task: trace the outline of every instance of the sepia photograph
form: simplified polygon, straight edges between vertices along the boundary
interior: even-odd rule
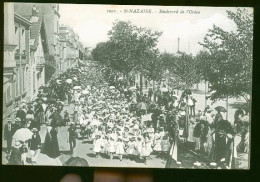
[[[250,170],[250,161],[253,45],[254,8],[249,7],[161,6],[76,4],[34,3],[9,3],[4,3],[3,75],[2,132],[2,165],[49,166],[115,167],[124,168],[173,168],[196,169],[231,169]]]

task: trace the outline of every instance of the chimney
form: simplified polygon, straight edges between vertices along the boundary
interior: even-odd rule
[[[38,16],[39,15],[39,11],[35,6],[35,4],[32,8],[32,16]]]
[[[179,45],[180,47],[180,38],[178,36],[178,43],[177,48],[177,52],[180,52]]]

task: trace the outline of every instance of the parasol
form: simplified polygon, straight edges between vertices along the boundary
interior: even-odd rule
[[[177,99],[179,98],[178,95],[172,95],[172,98]]]
[[[47,101],[47,97],[42,97],[43,102],[44,101]]]
[[[76,90],[80,90],[81,88],[81,86],[74,86],[73,89]]]
[[[222,106],[218,106],[214,109],[220,112],[227,112],[225,108]]]
[[[82,91],[82,94],[87,95],[85,94],[89,94],[89,91],[86,89]]]
[[[97,120],[92,120],[90,124],[90,126],[96,126],[94,125],[98,126],[102,123]]]
[[[134,87],[130,87],[129,90],[132,90],[130,91],[135,90],[138,88]]]
[[[31,120],[29,119],[34,119],[34,115],[32,114],[27,114],[26,117],[26,119]]]
[[[137,104],[136,107],[138,109],[143,110],[147,110],[148,107],[146,103],[142,102],[141,102]]]
[[[44,89],[45,89],[45,86],[41,86],[40,85],[39,90]]]
[[[71,79],[67,79],[66,82],[70,84],[74,81]]]
[[[25,142],[26,141],[32,138],[33,133],[27,128],[20,128],[22,129],[18,129],[15,133],[14,132],[13,139]]]
[[[64,166],[89,166],[88,162],[83,158],[77,157],[72,157],[68,159],[64,164]]]
[[[160,89],[162,90],[160,91],[164,92],[168,92],[168,89],[165,87],[164,87]]]
[[[60,85],[61,83],[62,85],[62,81],[60,80],[56,80],[56,83]]]

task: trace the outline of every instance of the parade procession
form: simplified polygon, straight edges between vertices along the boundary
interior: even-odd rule
[[[3,114],[2,164],[11,165],[37,165],[109,167],[173,168],[210,169],[249,169],[250,139],[252,68],[252,14],[250,10],[236,8],[225,10],[223,14],[230,21],[237,23],[234,31],[223,30],[215,25],[205,32],[204,38],[198,43],[204,48],[194,54],[188,51],[193,48],[189,45],[187,51],[181,49],[179,36],[175,41],[177,52],[171,53],[158,49],[163,32],[141,26],[133,21],[115,20],[106,34],[108,38],[99,42],[90,50],[86,48],[82,52],[79,45],[69,62],[58,62],[58,66],[49,64],[50,58],[55,62],[56,56],[51,57],[51,52],[48,43],[52,37],[58,34],[48,35],[48,19],[51,15],[44,14],[48,8],[41,4],[31,5],[32,12],[31,19],[22,18],[19,14],[19,7],[23,7],[23,3],[15,3],[13,12],[7,11],[12,5],[8,3],[6,18],[13,16],[15,20],[22,19],[32,31],[27,35],[34,37],[36,42],[27,44],[36,48],[27,51],[35,51],[35,58],[29,61],[28,65],[29,71],[33,64],[29,63],[43,53],[46,63],[41,63],[43,73],[45,78],[43,82],[39,80],[41,73],[32,74],[26,79],[26,72],[20,76],[21,70],[27,70],[18,59],[15,66],[18,70],[16,79],[12,76],[11,86],[4,90],[4,108],[13,107],[11,114]],[[70,41],[65,30],[72,31],[64,25],[58,25],[59,34],[61,45],[66,46],[59,50],[71,49],[75,42]],[[12,100],[6,98],[13,94],[11,88],[26,89],[26,84],[33,80],[32,84],[28,84],[28,92],[17,97]],[[66,5],[53,5],[53,9],[62,15],[62,6],[66,9]],[[38,40],[32,32],[36,27],[41,32]],[[42,22],[35,26],[35,16]],[[241,27],[243,23],[247,23],[247,29]],[[4,79],[5,71],[9,66],[4,65]],[[218,38],[223,40],[218,46]],[[16,32],[16,22],[14,27]],[[25,80],[22,84],[21,79]]]

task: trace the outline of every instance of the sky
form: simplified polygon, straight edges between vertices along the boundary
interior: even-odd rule
[[[107,41],[108,39],[107,33],[112,28],[112,24],[116,19],[121,20],[128,20],[137,26],[150,28],[157,31],[162,31],[163,33],[159,39],[158,45],[157,45],[160,51],[165,51],[173,53],[177,52],[178,37],[180,39],[180,51],[184,51],[188,53],[195,54],[203,48],[197,43],[203,41],[203,38],[210,28],[212,28],[214,24],[222,28],[227,31],[236,31],[236,26],[234,22],[227,18],[226,10],[236,11],[236,8],[210,7],[185,7],[177,6],[179,7],[163,6],[136,6],[102,5],[69,4],[60,4],[60,22],[73,28],[74,31],[79,35],[80,39],[84,46],[94,48],[97,43]],[[151,9],[153,13],[123,13],[125,9]],[[172,14],[160,13],[160,10],[177,11],[179,12]],[[116,10],[116,13],[108,13],[107,10]],[[191,14],[187,13],[187,10],[193,10]],[[185,14],[180,14],[181,10],[183,10]],[[194,13],[195,10],[198,13]]]

